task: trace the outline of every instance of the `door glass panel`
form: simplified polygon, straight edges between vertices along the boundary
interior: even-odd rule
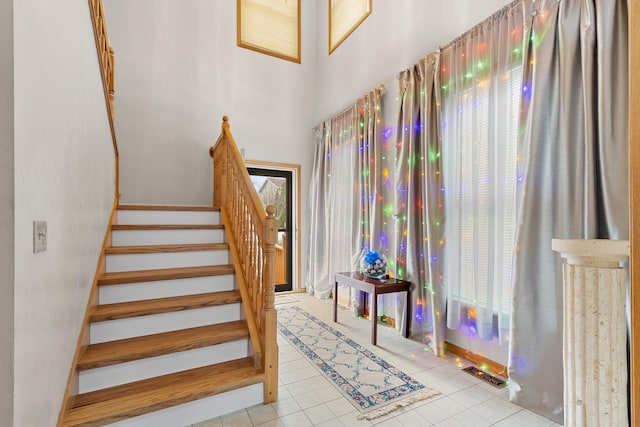
[[[291,172],[253,168],[248,168],[252,182],[260,200],[265,208],[270,204],[275,206],[275,215],[278,226],[278,231],[275,255],[275,274],[276,292],[281,291],[288,291],[292,290],[291,274],[291,219],[289,213],[291,206]]]

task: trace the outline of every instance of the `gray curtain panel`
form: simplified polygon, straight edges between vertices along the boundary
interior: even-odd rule
[[[627,90],[627,19],[626,0],[543,0],[535,2],[526,26],[523,96],[521,123],[523,129],[519,149],[521,156],[519,172],[523,178],[519,201],[516,241],[517,249],[513,298],[509,367],[511,400],[558,422],[563,423],[562,308],[562,278],[560,257],[551,251],[551,238],[597,238],[628,239]]]
[[[440,86],[438,75],[440,53],[434,53],[399,75],[399,108],[397,130],[398,142],[396,148],[395,183],[396,192],[395,213],[396,259],[398,276],[411,281],[415,287],[412,292],[412,323],[411,334],[420,336],[438,356],[444,356],[446,295],[443,278],[444,213],[442,185],[442,176],[440,110]]]

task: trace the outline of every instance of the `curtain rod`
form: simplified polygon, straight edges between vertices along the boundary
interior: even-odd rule
[[[321,121],[320,124],[325,122],[343,114],[351,109],[356,104],[365,98],[370,92],[379,91],[380,95],[383,95],[386,91],[386,83],[380,83],[368,91],[364,94],[359,97],[347,107],[343,109],[338,113],[334,114],[327,119]]]
[[[515,8],[522,5],[524,15],[524,4],[527,0],[514,0],[513,2],[503,7],[497,11],[493,13],[487,18],[472,27],[443,46],[441,46],[433,53],[441,52],[451,47],[460,40],[468,34],[475,30],[479,27],[494,19],[502,14]],[[530,0],[533,6],[534,11],[535,9],[535,4],[537,0]]]

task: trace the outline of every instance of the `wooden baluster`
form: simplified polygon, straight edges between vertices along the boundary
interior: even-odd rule
[[[264,342],[263,347],[265,351],[264,364],[265,375],[264,394],[264,403],[271,403],[277,400],[278,386],[278,357],[277,334],[277,313],[274,306],[275,300],[275,272],[274,267],[275,249],[275,245],[277,234],[277,221],[274,215],[276,208],[272,205],[268,205],[266,209],[267,215],[264,225],[263,232],[265,260],[265,264],[263,280],[264,296],[264,302],[262,310],[262,323]]]
[[[248,240],[248,246],[247,261],[249,272],[249,281],[253,283],[254,277],[254,270],[255,272],[253,255],[254,253],[254,241],[255,231],[253,225],[253,220],[250,224]]]
[[[108,89],[109,93],[110,107],[113,114],[113,104],[115,93],[115,56],[114,49],[109,45],[109,61],[108,84]]]
[[[252,256],[253,267],[253,271],[252,273],[254,277],[253,282],[258,284],[262,276],[261,271],[262,259],[262,255],[261,246],[262,242],[259,236],[256,225],[254,224],[254,252]]]

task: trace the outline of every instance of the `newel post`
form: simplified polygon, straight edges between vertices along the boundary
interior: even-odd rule
[[[213,207],[218,208],[225,205],[226,199],[225,197],[228,186],[227,180],[228,160],[229,150],[225,130],[228,132],[230,128],[228,115],[222,117],[223,122],[221,126],[221,134],[216,144],[210,147],[209,153],[213,160]]]
[[[277,313],[274,306],[275,300],[275,245],[277,238],[277,221],[274,215],[276,208],[272,205],[267,205],[266,210],[267,216],[265,220],[264,235],[264,246],[265,264],[263,272],[263,279],[264,301],[262,312],[262,318],[264,346],[264,369],[265,373],[264,396],[264,403],[271,403],[277,400],[278,386],[278,357],[277,334]]]

